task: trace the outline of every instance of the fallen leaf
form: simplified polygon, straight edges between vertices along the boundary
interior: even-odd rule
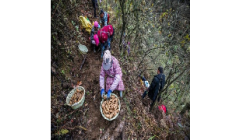
[[[88,124],[92,121],[90,120],[86,123]]]
[[[68,133],[69,131],[67,129],[63,129],[59,131],[61,132],[62,136],[63,135]]]
[[[78,81],[77,84],[79,86],[83,85],[82,84],[82,81]]]

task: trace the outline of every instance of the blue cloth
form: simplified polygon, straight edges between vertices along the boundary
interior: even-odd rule
[[[101,91],[101,97],[103,97],[104,92],[105,92],[103,88]]]
[[[100,16],[100,24],[103,24],[103,28],[105,26],[107,26],[107,20],[108,16],[107,12],[104,12],[104,15],[102,19]]]
[[[104,49],[105,51],[106,42],[104,43],[100,43],[101,51],[101,59],[103,57]]]
[[[107,95],[107,98],[110,98],[112,92],[109,88]]]
[[[102,43],[100,43],[101,51],[101,59],[103,56],[103,54],[105,50],[109,49],[110,51],[110,39],[108,37],[108,40],[106,42]],[[109,47],[108,48],[108,46],[109,46]]]
[[[110,50],[111,41],[110,36],[107,41],[107,48]]]

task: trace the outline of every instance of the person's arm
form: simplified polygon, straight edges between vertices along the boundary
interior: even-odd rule
[[[101,66],[100,79],[100,90],[104,89],[104,81],[105,73],[102,66]]]
[[[120,80],[120,75],[118,74],[116,75],[115,75],[113,84],[111,85],[110,90],[113,91],[115,90],[118,85],[118,84]]]
[[[104,26],[107,26],[107,20],[104,21]]]
[[[100,26],[102,26],[102,20],[100,16]]]
[[[107,26],[107,19],[108,17],[106,13],[105,12],[104,19],[104,26]]]
[[[113,66],[115,74],[114,81],[112,85],[110,86],[110,90],[113,91],[115,90],[118,85],[121,78],[120,76],[121,72],[121,69],[118,61],[115,61],[113,64]]]

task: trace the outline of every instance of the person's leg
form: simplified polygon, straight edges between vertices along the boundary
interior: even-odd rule
[[[96,47],[98,52],[101,51],[101,46],[99,45],[97,46]]]
[[[111,49],[110,45],[111,39],[110,36],[107,41],[107,49],[110,50]]]
[[[94,0],[92,0],[92,2],[94,10],[94,17],[96,17],[96,1]]]
[[[151,104],[150,107],[150,112],[154,106],[156,99],[157,98],[153,99]]]
[[[94,49],[94,53],[96,53],[96,45],[93,44]]]
[[[142,96],[142,98],[145,98],[146,94],[147,96],[147,91],[145,91]]]
[[[96,8],[100,8],[99,7],[97,0],[95,0],[96,2],[96,6],[95,4]]]
[[[122,99],[122,91],[120,91],[120,96]]]
[[[159,95],[158,100],[159,103],[161,97]]]
[[[105,45],[103,44],[101,44],[101,57],[102,59],[103,55],[105,49]]]

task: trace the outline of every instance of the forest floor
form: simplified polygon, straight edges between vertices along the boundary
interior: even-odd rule
[[[119,116],[111,122],[104,119],[100,112],[100,103],[102,99],[100,95],[99,76],[102,63],[102,59],[100,57],[100,51],[94,53],[89,40],[89,34],[80,29],[80,33],[83,41],[78,41],[89,49],[86,55],[82,55],[78,49],[77,45],[72,49],[71,58],[58,58],[57,64],[52,61],[52,67],[55,68],[58,74],[51,76],[51,135],[52,139],[104,139],[103,136],[110,137],[114,135],[114,139],[148,139],[152,137],[159,138],[154,136],[158,126],[160,131],[160,120],[162,116],[161,112],[155,107],[151,113],[149,111],[149,99],[141,100],[141,90],[132,90],[140,88],[138,82],[134,83],[130,83],[128,75],[130,71],[134,70],[133,68],[129,68],[128,64],[124,64],[120,55],[116,39],[114,39],[111,45],[111,52],[119,61],[122,69],[127,72],[123,77],[124,84],[126,89],[123,94],[123,98],[120,98],[121,106],[121,110]],[[73,89],[73,85],[75,85],[81,81],[86,92],[84,105],[75,110],[65,104],[67,94]],[[75,8],[73,14],[68,18],[70,20],[78,22],[77,16],[73,15],[87,15],[92,24],[97,19],[99,22],[99,17],[93,18],[89,15],[93,15],[93,10],[91,1],[83,0],[80,7]],[[65,42],[66,46],[79,43],[68,37],[64,37],[61,41],[62,46]],[[124,126],[122,132],[116,133],[115,129],[119,127],[119,123]],[[116,24],[115,20],[111,23],[111,19],[110,18],[110,24]],[[114,92],[118,96],[119,96],[119,92]],[[86,56],[85,62],[83,63],[85,56]]]

